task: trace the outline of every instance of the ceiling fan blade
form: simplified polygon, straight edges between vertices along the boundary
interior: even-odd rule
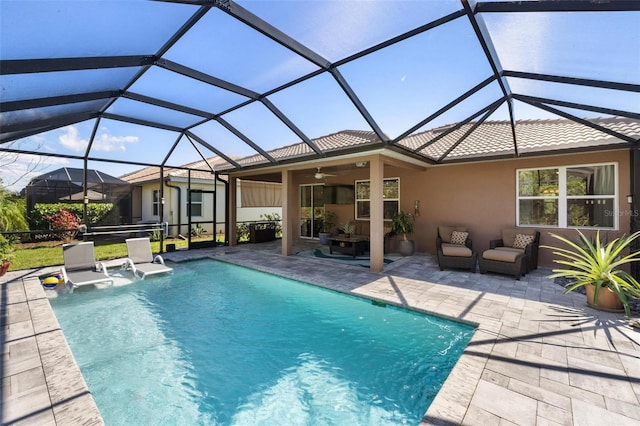
[[[315,179],[321,180],[327,177],[337,176],[334,174],[332,174],[324,173],[320,171],[321,167],[317,167],[317,171],[314,175]]]

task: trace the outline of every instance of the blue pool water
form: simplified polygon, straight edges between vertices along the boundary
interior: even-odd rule
[[[473,327],[395,308],[375,306],[372,302],[222,262],[206,260],[177,264],[173,276],[153,278],[127,285],[102,289],[82,288],[50,300],[56,315],[104,419],[108,425],[138,424],[231,425],[377,425],[418,424],[436,394],[473,334]]]

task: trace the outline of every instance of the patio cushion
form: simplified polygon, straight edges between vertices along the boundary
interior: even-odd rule
[[[520,249],[525,249],[527,245],[535,241],[535,236],[533,235],[529,235],[518,233],[515,236],[514,242],[513,244],[513,248]]]
[[[525,252],[525,250],[511,247],[506,247],[498,246],[500,247],[496,247],[495,250],[511,251],[512,252],[520,253],[524,254]]]
[[[517,234],[530,235],[535,239],[536,231],[535,229],[528,229],[506,228],[501,230],[502,234],[503,245],[507,247],[514,247],[515,238]]]
[[[444,243],[451,243],[451,239],[452,233],[455,231],[464,232],[468,231],[466,227],[444,226],[439,226],[438,229],[438,234]]]
[[[521,253],[513,251],[490,249],[492,250],[487,250],[482,254],[484,259],[497,261],[515,263],[517,257],[521,255]]]
[[[457,231],[453,231],[451,235],[451,244],[458,245],[465,245],[465,243],[469,234],[466,232]]]
[[[464,257],[471,257],[473,253],[471,249],[463,245],[452,244],[448,243],[443,243],[441,247],[442,248],[442,252],[445,256]]]

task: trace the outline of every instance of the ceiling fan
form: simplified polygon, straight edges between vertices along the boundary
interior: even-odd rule
[[[316,180],[317,179],[320,180],[326,178],[324,177],[328,177],[337,176],[333,174],[324,173],[320,171],[321,167],[317,167],[317,171],[314,176]]]

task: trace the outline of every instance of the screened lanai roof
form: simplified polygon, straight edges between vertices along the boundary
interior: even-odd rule
[[[315,1],[223,0],[193,1],[4,1],[0,2],[0,74],[1,80],[0,151],[77,161],[107,161],[137,166],[201,164],[204,168],[223,172],[337,155],[350,144],[316,143],[337,134],[349,136],[361,151],[386,147],[431,163],[487,158],[479,133],[487,123],[505,123],[500,150],[491,152],[500,158],[532,153],[521,127],[531,120],[569,120],[614,140],[616,145],[638,146],[638,134],[608,123],[618,120],[640,121],[640,1],[630,0],[474,1],[469,0],[381,1],[319,0]],[[445,132],[448,146],[441,150],[444,137],[433,137],[422,144],[415,141],[429,132]],[[544,150],[565,149],[561,144]]]

